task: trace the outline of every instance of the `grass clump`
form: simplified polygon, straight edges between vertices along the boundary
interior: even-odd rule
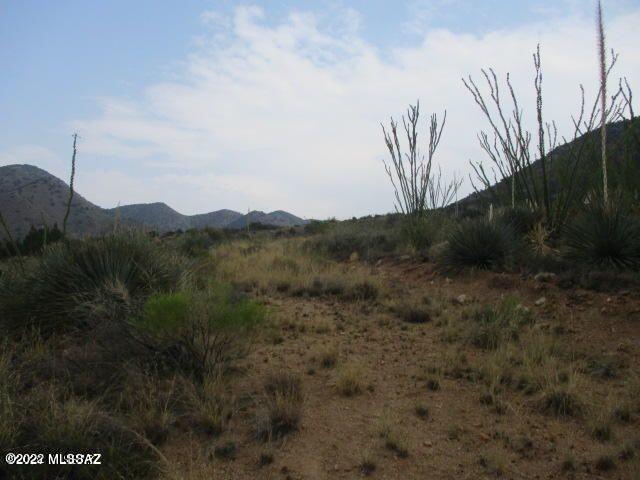
[[[575,417],[579,416],[583,411],[583,403],[570,383],[561,382],[547,385],[542,391],[539,400],[539,406],[540,410],[546,413],[550,413],[560,417],[564,416]]]
[[[451,231],[446,248],[443,254],[443,261],[446,266],[456,269],[470,267],[484,269],[489,269],[504,266],[509,262],[517,246],[513,231],[510,226],[498,221],[490,221],[482,218],[462,221]]]
[[[322,368],[327,369],[333,368],[337,364],[338,358],[338,350],[334,347],[327,347],[329,348],[324,348],[319,351],[318,355],[318,359],[319,363]]]
[[[479,348],[486,350],[496,350],[504,341],[517,340],[520,332],[523,326],[533,324],[532,314],[513,298],[507,298],[498,307],[487,306],[474,312],[471,316],[467,334],[470,343]]]
[[[398,436],[388,429],[383,435],[384,443],[386,448],[395,454],[398,458],[406,458],[409,456],[409,452],[407,448],[399,436]]]
[[[261,404],[256,413],[254,421],[254,432],[257,438],[266,441],[280,438],[297,429],[300,421],[303,399],[301,382],[299,378],[287,373],[280,373],[268,376],[264,383],[264,390],[261,400]]]
[[[336,382],[336,388],[340,394],[347,397],[351,397],[360,394],[363,390],[362,372],[360,368],[353,365],[349,365],[340,369]]]

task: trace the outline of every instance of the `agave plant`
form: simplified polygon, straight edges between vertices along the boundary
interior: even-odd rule
[[[515,235],[511,226],[501,222],[481,218],[460,223],[451,233],[443,258],[446,265],[455,268],[467,267],[490,268],[506,264],[516,250],[516,242]]]
[[[610,198],[608,207],[598,203],[589,206],[572,224],[567,226],[564,237],[564,253],[566,258],[588,266],[621,269],[640,270],[640,219],[620,202],[613,202]]]

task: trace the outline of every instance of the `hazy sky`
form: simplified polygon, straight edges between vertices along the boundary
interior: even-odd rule
[[[372,0],[234,2],[194,0],[56,0],[0,0],[0,165],[30,162],[66,179],[73,131],[80,132],[77,188],[86,198],[104,207],[130,203],[164,201],[186,215],[230,207],[239,211],[284,209],[301,216],[321,218],[384,213],[393,210],[393,195],[381,162],[387,156],[379,122],[400,116],[410,102],[420,99],[425,134],[429,112],[449,111],[438,159],[446,175],[469,173],[468,161],[483,159],[475,134],[486,125],[460,79],[470,73],[478,79],[481,67],[493,66],[500,75],[509,71],[528,115],[534,113],[532,53],[539,42],[543,51],[545,118],[557,120],[563,131],[577,107],[581,81],[591,97],[596,90],[595,3],[591,0],[409,0],[405,2]],[[640,90],[640,0],[604,0],[609,45],[621,54],[615,77],[624,75]]]

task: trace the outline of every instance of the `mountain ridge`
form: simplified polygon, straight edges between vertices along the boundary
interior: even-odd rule
[[[252,223],[258,223],[285,227],[306,224],[305,220],[282,210],[267,213],[252,211],[245,215],[234,210],[224,209],[199,214],[187,215],[182,214],[163,202],[158,202],[131,204],[105,209],[92,203],[75,191],[68,223],[68,232],[76,236],[97,235],[109,231],[116,220],[127,225],[151,229],[163,233],[170,231],[207,228],[243,228]],[[51,226],[56,224],[61,228],[68,197],[68,184],[40,167],[27,164],[0,165],[0,210],[13,236],[20,238],[24,236],[32,226],[38,228],[45,224]],[[0,232],[0,238],[5,236],[4,232]]]

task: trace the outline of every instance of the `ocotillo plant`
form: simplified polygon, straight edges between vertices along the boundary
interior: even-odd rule
[[[607,156],[606,145],[607,135],[606,131],[607,115],[607,70],[606,63],[605,36],[602,7],[601,1],[599,0],[597,4],[597,20],[598,38],[599,60],[600,91],[601,111],[601,143],[602,167],[603,189],[603,195],[604,205],[608,204]]]
[[[66,236],[67,228],[67,224],[68,218],[70,214],[71,206],[74,194],[74,185],[76,162],[77,146],[77,142],[78,134],[74,132],[73,137],[73,150],[71,166],[71,172],[69,186],[69,195],[65,215],[63,221],[63,235]]]
[[[443,207],[451,201],[455,194],[455,183],[443,183],[440,169],[432,171],[433,160],[446,123],[446,110],[441,125],[434,113],[431,117],[430,122],[429,139],[427,157],[421,154],[418,144],[419,102],[414,106],[410,106],[407,111],[407,116],[402,118],[403,125],[408,143],[408,153],[403,152],[401,147],[397,129],[398,123],[391,119],[390,124],[391,128],[389,133],[382,124],[384,138],[391,157],[391,165],[383,160],[385,169],[394,189],[395,207],[398,212],[413,217],[422,217],[427,211]]]

